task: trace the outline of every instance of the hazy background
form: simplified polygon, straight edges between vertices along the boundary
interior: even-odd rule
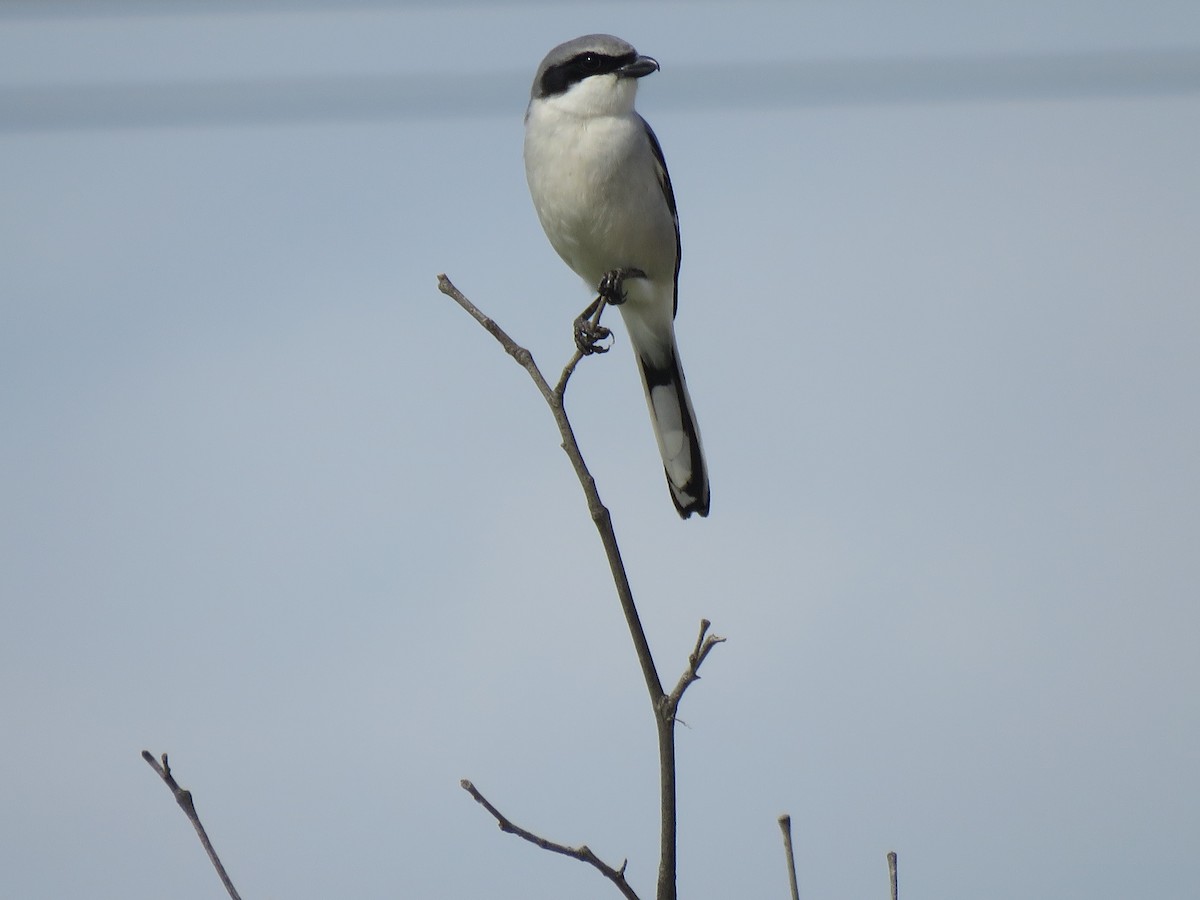
[[[466,776],[517,822],[620,863],[644,898],[653,896],[657,819],[654,725],[592,524],[547,412],[524,373],[435,286],[442,270],[556,374],[570,353],[569,324],[589,295],[548,247],[525,193],[521,121],[533,70],[552,45],[588,31],[614,31],[663,63],[638,98],[669,159],[684,231],[678,332],[714,481],[711,518],[679,522],[668,498],[627,342],[580,367],[569,392],[576,429],[614,519],[664,681],[677,678],[703,615],[727,638],[681,707],[681,897],[787,897],[777,814],[792,812],[805,898],[886,897],[885,852],[900,852],[902,896],[914,898],[1193,898],[1200,824],[1200,302],[1200,7],[1193,2],[633,3],[5,2],[0,13],[0,895],[16,898],[214,898],[222,892],[189,826],[139,753],[168,751],[245,898],[609,898],[616,892],[593,871],[505,836],[457,785]]]

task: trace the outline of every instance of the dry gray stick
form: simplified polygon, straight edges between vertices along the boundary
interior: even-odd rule
[[[660,760],[660,859],[656,900],[676,900],[676,804],[674,727],[679,703],[686,688],[697,679],[699,666],[712,648],[724,639],[705,635],[710,623],[702,621],[701,632],[687,669],[670,695],[664,691],[636,608],[608,509],[603,505],[594,481],[579,450],[564,404],[567,383],[584,353],[578,349],[565,367],[557,384],[552,389],[528,351],[518,344],[493,320],[481,311],[443,274],[439,276],[439,290],[450,297],[492,335],[511,356],[527,371],[550,408],[560,431],[562,447],[569,457],[585,495],[590,513],[600,537],[655,714]],[[602,304],[592,323],[598,325]]]
[[[797,878],[792,839],[790,815],[784,814],[779,817],[778,821],[782,832],[788,869],[789,883],[792,900],[799,900]]]
[[[896,851],[890,851],[887,855],[887,859],[889,874],[891,900],[898,900],[898,859]]]
[[[177,802],[193,826],[211,862],[232,900],[240,900],[240,897],[211,843],[195,809],[190,791],[180,787],[170,770],[167,753],[162,753],[161,765],[148,750],[141,753],[144,760],[151,766],[171,791]]]
[[[615,868],[603,862],[585,844],[575,848],[545,839],[513,823],[485,798],[469,780],[463,779],[459,784],[495,818],[500,829],[505,832],[513,834],[544,849],[586,862],[598,870],[615,885],[628,900],[640,900],[625,878],[627,860],[622,862],[620,868]]]

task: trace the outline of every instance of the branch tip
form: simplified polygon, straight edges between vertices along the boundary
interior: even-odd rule
[[[171,773],[167,753],[161,754],[161,765],[149,752],[144,750],[141,756],[149,764],[172,793],[177,803],[183,811],[195,830],[200,841],[231,900],[240,900],[240,896],[228,875],[200,820],[190,791],[181,787]]]
[[[791,816],[786,813],[777,818],[782,832],[788,874],[790,893],[793,900],[799,900],[799,895],[791,828]]]

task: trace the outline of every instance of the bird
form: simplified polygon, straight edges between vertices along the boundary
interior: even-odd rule
[[[621,313],[638,366],[672,501],[681,518],[710,513],[710,486],[700,434],[681,364],[674,328],[681,249],[676,200],[661,146],[651,126],[634,110],[638,80],[660,69],[656,59],[639,54],[632,44],[611,34],[588,34],[560,44],[545,55],[536,72],[526,113],[523,154],[527,181],[536,214],[553,249],[571,269]]]

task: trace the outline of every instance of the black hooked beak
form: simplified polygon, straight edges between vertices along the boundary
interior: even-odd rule
[[[619,77],[626,78],[640,78],[660,69],[660,65],[654,58],[647,56],[638,56],[635,60],[619,68],[616,73]]]

